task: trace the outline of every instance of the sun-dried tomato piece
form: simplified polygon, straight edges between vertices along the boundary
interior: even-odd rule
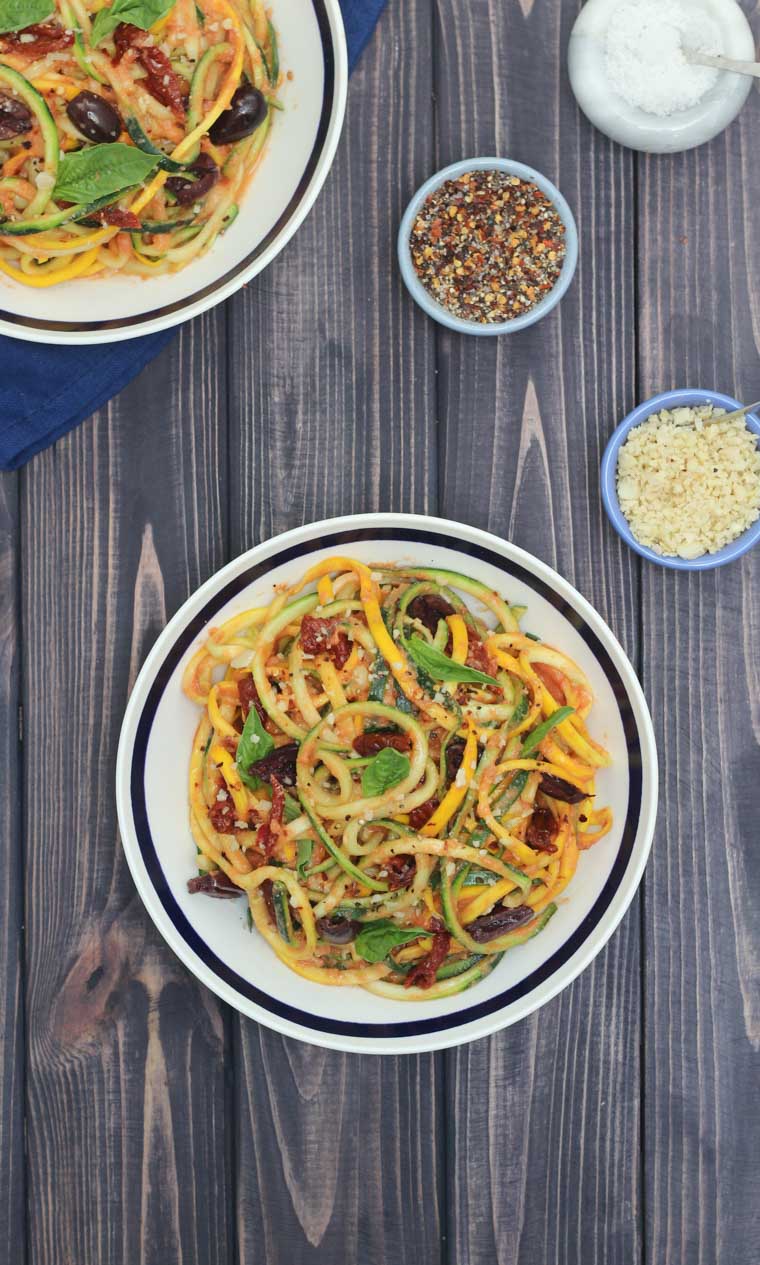
[[[542,777],[538,788],[546,795],[556,800],[570,804],[578,804],[588,797],[587,792],[575,786],[571,783],[560,777],[546,773]]]
[[[190,894],[202,893],[220,899],[232,899],[245,894],[223,871],[217,870],[194,878],[188,881],[187,888]]]
[[[278,747],[265,757],[251,765],[250,771],[263,781],[271,783],[276,779],[284,786],[294,787],[297,781],[296,768],[296,762],[299,749],[299,743],[293,742]]]
[[[358,735],[353,741],[353,749],[362,757],[373,756],[381,750],[391,747],[401,752],[408,752],[411,748],[411,740],[408,735],[396,733],[388,730],[377,730]]]
[[[548,807],[542,805],[535,808],[526,832],[525,840],[528,845],[538,851],[551,854],[557,851],[554,841],[559,829],[559,824]]]
[[[223,800],[215,800],[209,810],[209,818],[212,826],[217,833],[224,834],[235,834],[237,829],[235,823],[238,819],[237,811],[231,798],[229,796]]]
[[[431,798],[410,811],[409,816],[409,825],[413,831],[419,831],[430,819],[437,808],[439,801],[435,798]]]
[[[498,665],[488,652],[484,644],[472,631],[468,629],[468,651],[466,659],[466,665],[493,677],[498,672]]]
[[[67,30],[54,20],[48,22],[30,25],[22,30],[3,34],[0,38],[0,49],[7,51],[11,50],[35,58],[53,51],[61,50],[73,45],[74,37],[73,31]]]
[[[301,624],[300,640],[304,653],[313,655],[326,653],[337,669],[343,668],[350,655],[352,647],[347,635],[340,627],[340,621],[336,618],[325,619],[306,615]]]
[[[98,217],[103,224],[119,227],[125,229],[133,229],[137,230],[141,227],[139,218],[131,211],[122,210],[116,207],[107,207],[98,213]]]
[[[456,613],[454,607],[444,598],[439,594],[421,594],[412,600],[407,608],[407,614],[422,623],[432,635],[436,634],[439,621]]]
[[[450,937],[442,922],[436,918],[430,918],[429,929],[434,933],[430,950],[412,969],[406,977],[404,983],[405,987],[418,987],[424,989],[430,988],[436,982],[436,972],[446,958],[449,950]]]
[[[252,675],[250,674],[238,680],[238,696],[244,717],[246,717],[252,706],[256,709],[258,716],[264,726],[267,720],[267,714],[259,697]]]
[[[176,117],[185,120],[185,101],[188,89],[187,84],[174,70],[169,59],[163,51],[152,43],[152,36],[129,23],[120,23],[113,36],[116,52],[114,63],[118,64],[130,48],[135,52],[135,60],[145,71],[144,88],[157,100],[172,110]]]
[[[270,858],[283,825],[285,806],[285,792],[282,785],[276,776],[271,776],[270,781],[272,792],[272,807],[268,820],[260,827],[257,837],[257,846],[263,850],[266,857]]]
[[[417,866],[415,857],[410,854],[400,854],[390,858],[382,867],[388,871],[387,883],[390,891],[401,890],[410,886],[414,879]]]

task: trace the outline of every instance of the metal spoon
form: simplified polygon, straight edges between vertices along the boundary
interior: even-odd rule
[[[745,416],[749,413],[760,407],[760,401],[750,405],[745,406],[740,409],[708,419],[706,423],[715,422],[722,422],[739,419]]]
[[[760,63],[745,61],[740,61],[721,56],[706,55],[684,47],[683,52],[687,62],[717,69],[750,76],[760,79]]]

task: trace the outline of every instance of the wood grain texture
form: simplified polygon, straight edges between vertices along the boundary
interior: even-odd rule
[[[11,852],[0,905],[0,1240],[14,1265],[579,1265],[754,1265],[760,1258],[756,1107],[760,1053],[760,884],[755,859],[760,776],[760,554],[700,579],[640,566],[603,519],[597,482],[601,453],[614,424],[638,399],[672,384],[722,386],[747,399],[760,397],[758,95],[726,137],[690,156],[640,160],[607,142],[578,115],[564,72],[566,41],[580,2],[393,0],[351,84],[348,120],[336,163],[315,209],[278,261],[222,309],[193,323],[112,406],[0,486],[0,724],[1,834]],[[382,1060],[334,1054],[289,1041],[226,1011],[171,955],[141,907],[118,844],[112,789],[116,742],[130,686],[160,628],[190,591],[229,558],[272,533],[330,514],[383,508],[439,513],[494,530],[557,566],[601,611],[642,671],[663,758],[661,820],[643,895],[589,971],[537,1015],[493,1038],[444,1055]],[[500,340],[454,338],[429,322],[405,294],[395,262],[395,231],[409,195],[442,163],[489,150],[529,162],[558,182],[577,214],[582,247],[577,277],[560,310],[530,332]],[[20,680],[26,719],[20,779],[15,720]]]
[[[652,567],[644,568],[642,615],[645,686],[653,702],[665,793],[645,888],[645,1130],[646,1259],[668,1265],[755,1264],[760,1258],[757,1117],[746,1114],[760,1083],[760,879],[757,862],[760,761],[760,555],[756,548],[740,562],[707,575],[681,576]],[[711,387],[750,401],[760,394],[760,222],[757,215],[760,173],[752,157],[760,119],[760,103],[755,93],[736,125],[710,145],[665,164],[640,160],[639,253],[642,399],[667,386]]]
[[[410,0],[388,9],[350,84],[348,115],[336,162],[317,204],[300,231],[271,268],[230,301],[230,393],[233,549],[248,547],[260,539],[315,518],[381,508],[425,512],[434,505],[436,476],[433,344],[429,323],[408,300],[395,263],[396,232],[405,203],[429,171],[433,156],[431,127],[413,123],[430,119],[432,86],[429,52],[430,0]]]
[[[8,1246],[11,1260],[24,1260],[26,1231],[25,1212],[23,989],[23,854],[21,842],[20,727],[19,709],[21,664],[18,595],[19,536],[18,507],[18,475],[0,475],[0,768],[2,772],[2,793],[0,797],[0,839],[3,843],[4,878],[0,888],[0,1243]]]
[[[234,554],[271,533],[328,515],[380,508],[434,510],[437,472],[432,331],[403,292],[395,263],[395,233],[406,200],[431,168],[432,134],[409,123],[430,116],[429,2],[418,0],[389,10],[351,83],[347,125],[335,166],[317,206],[298,235],[271,269],[231,302],[230,378],[232,509],[231,549]],[[236,1080],[238,1127],[238,1238],[242,1265],[315,1265],[322,1262],[362,1261],[366,1265],[438,1265],[441,1255],[443,1186],[439,1058],[371,1060],[310,1049],[241,1021]]]
[[[23,619],[25,629],[27,976],[27,1117],[30,1260],[35,1265],[162,1265],[165,1261],[225,1265],[231,1261],[230,1142],[225,1130],[224,1021],[216,1000],[190,978],[153,928],[136,894],[118,840],[112,791],[116,745],[128,692],[138,665],[174,607],[222,560],[220,471],[225,471],[221,313],[188,326],[152,368],[110,407],[29,465],[22,481]],[[213,1184],[197,1178],[213,1172]]]
[[[598,607],[634,658],[637,650],[637,566],[604,522],[598,488],[599,461],[610,430],[634,402],[633,240],[625,209],[632,204],[633,160],[592,131],[572,103],[562,61],[575,6],[507,5],[478,0],[466,6],[439,0],[435,69],[439,110],[437,166],[466,154],[498,153],[528,162],[556,181],[577,213],[582,248],[576,281],[557,312],[532,329],[505,339],[472,339],[439,333],[439,416],[441,424],[441,512],[490,529],[554,564]],[[610,944],[581,979],[535,1017],[493,1038],[447,1055],[448,1210],[449,1262],[628,1265],[638,1257],[640,1238],[639,1142],[640,936],[635,906]],[[480,71],[476,94],[468,89]]]

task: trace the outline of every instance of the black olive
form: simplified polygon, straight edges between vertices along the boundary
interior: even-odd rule
[[[0,95],[0,140],[7,140],[31,130],[33,123],[33,117],[31,112],[24,103],[11,96]]]
[[[340,945],[352,942],[356,937],[362,925],[357,921],[344,918],[339,915],[331,915],[316,920],[316,927],[321,937],[333,944]]]
[[[245,893],[222,871],[212,871],[188,881],[187,885],[188,891],[192,894],[203,893],[216,898],[226,899],[239,897]]]
[[[72,99],[66,107],[70,120],[82,135],[95,143],[109,143],[117,141],[122,131],[122,121],[116,109],[100,95],[85,89]]]
[[[420,594],[410,602],[407,611],[410,617],[419,621],[435,636],[439,621],[456,613],[454,608],[442,595],[433,593],[431,594]]]
[[[221,114],[211,127],[208,134],[213,144],[224,145],[239,141],[250,135],[263,123],[267,113],[267,103],[262,93],[250,84],[243,84],[236,91],[232,98],[229,108]]]
[[[481,944],[500,937],[530,922],[535,916],[534,910],[528,906],[522,905],[515,908],[500,906],[490,912],[475,919],[468,925],[467,930],[473,940]]]
[[[209,155],[201,153],[196,161],[188,167],[188,171],[194,173],[195,178],[191,179],[180,176],[169,177],[166,182],[166,187],[180,205],[186,206],[191,204],[207,195],[218,179],[219,175],[219,169]]]
[[[570,804],[576,804],[588,798],[588,793],[559,777],[549,774],[543,774],[538,788],[546,795],[554,799]]]

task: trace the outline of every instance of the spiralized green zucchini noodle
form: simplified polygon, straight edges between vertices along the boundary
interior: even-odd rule
[[[244,611],[210,633],[185,670],[182,688],[204,710],[192,744],[189,796],[199,875],[188,882],[189,891],[220,898],[247,897],[251,922],[287,967],[312,981],[341,986],[357,986],[398,1001],[442,998],[471,986],[491,971],[504,954],[542,931],[575,872],[579,855],[611,829],[612,812],[595,804],[595,775],[611,759],[586,728],[594,697],[586,676],[567,655],[519,629],[524,611],[466,575],[439,569],[365,563],[333,556],[275,595],[269,607]]]
[[[242,195],[261,158],[279,102],[277,92],[282,79],[275,26],[260,0],[53,0],[0,0],[0,272],[28,286],[47,287],[78,277],[101,277],[119,273],[148,276],[180,270],[210,247],[237,217]]]

